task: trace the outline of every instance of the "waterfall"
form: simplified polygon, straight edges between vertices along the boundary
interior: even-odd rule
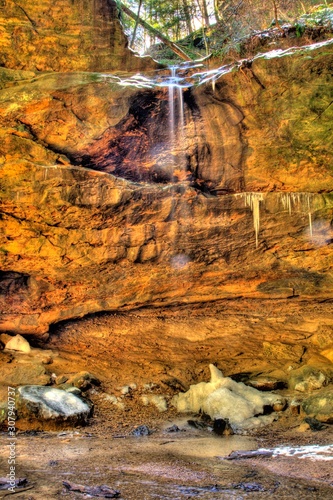
[[[185,137],[184,130],[185,126],[184,109],[183,89],[182,80],[177,74],[178,66],[171,66],[170,68],[171,76],[162,84],[168,88],[169,123],[169,132],[171,148],[178,147],[183,153],[184,149],[184,143]],[[177,130],[179,134],[175,134]]]
[[[169,114],[170,112],[169,119],[170,142],[172,146],[174,144],[175,134],[175,97],[174,99],[175,89],[176,71],[176,67],[174,66],[170,66],[171,74],[170,82],[168,85],[168,94]]]

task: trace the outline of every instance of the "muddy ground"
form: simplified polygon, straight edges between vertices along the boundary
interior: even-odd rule
[[[295,432],[271,430],[252,436],[238,436],[216,437],[208,431],[193,430],[184,423],[177,422],[183,430],[172,434],[160,428],[175,421],[171,419],[162,426],[156,425],[156,431],[151,436],[141,437],[128,436],[127,432],[116,435],[93,424],[89,428],[63,432],[42,432],[35,435],[20,432],[17,437],[17,466],[18,476],[27,478],[32,489],[15,494],[15,499],[45,500],[65,497],[79,500],[88,496],[81,493],[68,491],[63,485],[63,481],[89,486],[107,485],[120,492],[119,498],[130,500],[162,499],[167,500],[199,498],[204,499],[280,498],[285,499],[332,499],[332,462],[293,457],[259,458],[230,461],[222,459],[235,449],[254,449],[276,443],[327,443],[332,436],[326,430],[318,434],[308,433],[295,436]],[[6,467],[6,447],[2,447],[1,455],[3,472]]]
[[[240,379],[248,373],[257,374],[280,370],[288,363],[296,367],[320,353],[320,335],[327,335],[324,325],[331,322],[333,306],[325,304],[311,308],[292,303],[287,312],[276,307],[257,314],[253,305],[241,310],[191,309],[157,311],[142,311],[120,314],[103,314],[54,326],[47,344],[36,344],[29,357],[51,356],[52,360],[46,369],[58,376],[71,374],[84,370],[90,371],[101,380],[101,385],[92,387],[87,394],[96,407],[88,427],[55,431],[34,431],[18,428],[16,446],[17,456],[16,477],[27,477],[29,489],[21,492],[17,488],[14,499],[31,500],[100,498],[66,490],[62,482],[76,483],[90,487],[105,484],[120,492],[118,497],[124,500],[241,499],[246,498],[331,499],[333,491],[332,461],[297,457],[261,457],[231,461],[224,459],[232,451],[274,447],[284,445],[295,446],[315,444],[324,445],[333,444],[332,425],[316,432],[304,427],[304,416],[292,414],[288,409],[280,413],[278,419],[269,426],[244,435],[216,436],[209,425],[199,429],[188,424],[188,419],[200,420],[199,416],[178,414],[169,402],[174,394],[201,380],[209,381],[208,363],[214,363],[227,375]],[[161,412],[153,405],[144,405],[140,397],[145,394],[163,395],[168,403],[168,411]],[[4,431],[1,435],[1,476],[6,476],[8,469],[8,436]],[[147,425],[151,435],[138,437],[131,434],[138,425]],[[269,358],[262,348],[263,342],[276,343],[277,348]],[[285,359],[281,345],[290,346],[290,359]],[[296,395],[286,388],[279,391],[290,399]],[[106,396],[117,396],[120,406],[112,404]],[[121,389],[132,384],[134,388],[123,394]],[[299,399],[305,398],[308,394],[296,393]],[[302,352],[302,359],[297,359],[297,352]],[[179,431],[170,432],[175,424]]]

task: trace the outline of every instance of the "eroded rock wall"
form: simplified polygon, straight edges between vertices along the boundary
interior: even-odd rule
[[[120,24],[116,2],[112,0],[4,0],[0,2],[0,66],[12,69],[39,71],[104,71],[145,69],[155,67],[151,59],[137,57],[127,47],[127,41]]]
[[[305,206],[296,208],[290,216],[278,193],[267,194],[261,208],[259,244],[256,248],[251,209],[245,206],[244,199],[238,196],[208,197],[182,186],[141,186],[101,173],[65,166],[38,166],[28,162],[21,162],[5,172],[1,180],[8,188],[2,207],[3,236],[1,243],[1,252],[3,288],[1,329],[24,332],[45,331],[50,323],[96,311],[126,309],[147,305],[157,306],[180,303],[205,302],[234,297],[279,298],[312,298],[325,300],[332,297],[332,229],[330,225],[333,202],[332,195],[315,195],[311,200],[313,236],[309,235],[309,215]]]
[[[166,89],[125,86],[91,73],[53,74],[34,76],[27,72],[2,70],[16,80],[14,85],[4,82],[0,95],[1,119],[0,165],[2,207],[0,255],[1,263],[1,330],[43,334],[52,323],[98,311],[123,310],[146,306],[163,306],[235,298],[332,300],[332,184],[332,163],[330,81],[333,45],[328,44],[310,52],[302,51],[286,57],[264,58],[221,77],[215,83],[215,93],[211,84],[188,90],[184,96],[185,111],[184,136],[175,133],[183,147],[176,150],[170,146],[168,95]]]

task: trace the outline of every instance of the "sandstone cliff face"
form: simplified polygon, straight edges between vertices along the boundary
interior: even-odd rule
[[[170,106],[167,89],[162,87],[141,88],[137,85],[125,86],[109,76],[86,73],[49,74],[36,77],[28,72],[3,69],[3,88],[0,94],[1,122],[0,169],[2,196],[2,232],[0,245],[2,330],[30,333],[44,333],[52,323],[98,311],[123,310],[140,307],[212,301],[240,297],[266,299],[314,299],[327,300],[332,298],[332,224],[333,188],[331,130],[332,116],[330,75],[333,61],[333,42],[310,50],[299,50],[284,57],[260,58],[220,77],[214,83],[190,88],[184,92],[185,122],[179,120],[173,145],[170,139]]]
[[[127,41],[120,24],[115,0],[37,0],[5,0],[0,3],[0,66],[12,69],[19,69],[36,71],[96,71],[148,69],[153,67],[152,59],[136,57],[127,47]]]

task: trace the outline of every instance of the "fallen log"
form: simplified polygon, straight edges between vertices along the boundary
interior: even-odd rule
[[[125,5],[121,2],[118,2],[123,12],[133,19],[144,28],[152,34],[158,38],[183,60],[188,61],[192,61],[192,59],[179,47],[173,42],[169,40],[166,36],[161,33],[155,28],[154,28],[148,23],[132,11]]]

